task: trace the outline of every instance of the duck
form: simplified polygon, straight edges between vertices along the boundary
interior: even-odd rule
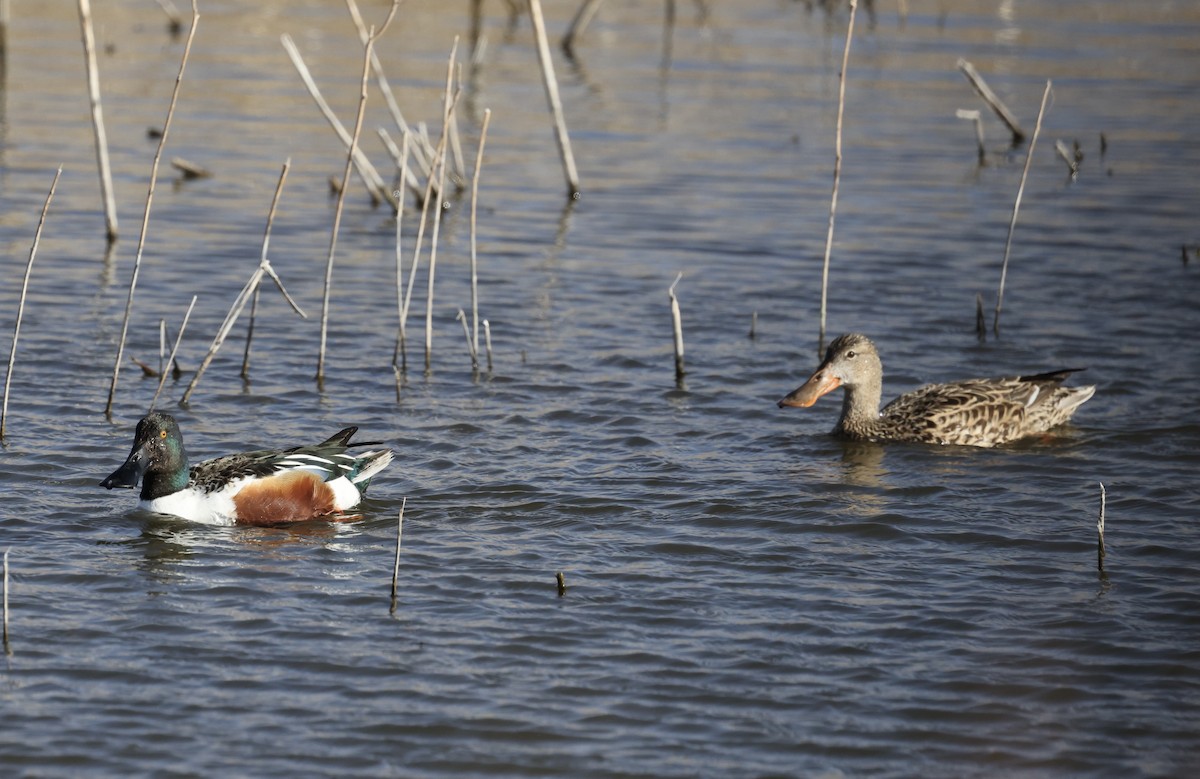
[[[843,334],[830,343],[822,362],[808,380],[776,403],[780,407],[810,407],[822,396],[840,387],[845,390],[841,415],[833,434],[855,440],[876,442],[898,441],[983,447],[994,447],[1044,433],[1068,421],[1077,409],[1095,394],[1095,386],[1063,387],[1065,379],[1084,368],[1064,369],[1033,375],[1004,378],[975,379],[926,385],[896,398],[880,410],[882,387],[882,366],[875,344],[862,333]]]
[[[140,508],[204,524],[273,526],[325,517],[335,518],[359,503],[372,478],[391,463],[394,454],[387,449],[348,453],[348,448],[375,444],[350,441],[359,428],[347,427],[321,443],[280,450],[261,450],[223,456],[190,465],[178,423],[169,413],[150,413],[138,422],[131,451],[124,463],[99,484],[106,489],[135,488],[141,482]]]

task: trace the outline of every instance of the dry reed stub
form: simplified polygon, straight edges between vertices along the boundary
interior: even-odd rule
[[[557,595],[561,598],[566,594],[567,588],[565,581],[565,575],[560,571],[555,573]]]
[[[976,110],[957,109],[956,114],[957,118],[966,120],[973,121],[976,133],[978,161],[982,165],[986,160],[986,150],[983,125],[980,111]]]
[[[190,179],[207,178],[212,176],[211,171],[204,167],[180,157],[176,156],[171,159],[170,163],[175,169],[179,170],[185,180]]]
[[[1067,166],[1071,179],[1075,179],[1079,171],[1079,160],[1067,147],[1061,139],[1055,141],[1055,149],[1057,154],[1064,162]]]
[[[1104,537],[1105,527],[1106,491],[1103,483],[1100,483],[1101,498],[1099,514],[1097,522],[1098,540],[1098,553],[1097,562],[1099,571],[1103,572],[1104,568],[1104,561],[1106,556],[1105,541]]]
[[[174,367],[174,375],[177,380],[180,372],[176,359],[179,347],[185,330],[197,300],[199,296],[193,295],[192,299],[182,321],[180,328],[173,346],[170,353],[167,364]],[[159,381],[150,405],[150,410],[152,412],[165,383],[166,377],[166,371],[160,371]]]
[[[492,347],[490,325],[489,320],[485,319],[482,322],[484,330],[487,365],[487,369],[490,374],[493,370],[493,366]]]
[[[984,311],[982,294],[977,292],[975,301],[976,305],[975,328],[978,341],[982,343],[986,341],[986,321]]]
[[[0,407],[0,441],[5,437],[9,394],[16,353],[29,283],[33,266],[49,207],[62,172],[61,164],[56,172],[43,206],[35,232],[23,280],[5,380],[3,395],[3,403]]]

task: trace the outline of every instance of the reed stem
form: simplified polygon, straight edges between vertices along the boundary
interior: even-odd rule
[[[407,497],[403,497],[398,519],[394,565],[391,587],[391,602],[389,612],[393,616],[397,608],[398,594],[398,578],[400,562],[403,520]]]
[[[472,183],[470,226],[470,259],[471,281],[472,329],[471,349],[473,368],[478,370],[479,334],[477,256],[477,210],[479,182],[485,144],[491,117],[491,109],[485,109],[476,158]]]
[[[1045,110],[1052,91],[1051,81],[1047,80],[1033,135],[1031,139],[1017,194],[1015,199],[1008,232],[1002,266],[1002,271],[994,314],[993,325],[993,333],[999,336],[999,320],[1001,312],[1008,265],[1014,233],[1024,189],[1033,158],[1037,140],[1039,135]]]
[[[560,45],[564,52],[570,57],[574,55],[574,45],[577,38],[583,34],[602,4],[604,0],[584,0],[569,25],[567,30],[562,39]]]
[[[6,431],[6,424],[9,393],[21,325],[30,277],[48,210],[62,172],[61,164],[54,177],[40,215],[23,279],[13,337],[4,385],[3,404],[0,408],[0,441],[4,438]]]
[[[818,353],[823,353],[826,333],[828,277],[835,225],[836,211],[839,190],[842,159],[842,134],[845,98],[846,76],[857,7],[857,0],[850,0],[850,11],[841,69],[839,76],[839,86],[835,141],[835,161],[829,217],[822,273],[820,316]]]
[[[396,215],[395,238],[396,284],[397,298],[398,330],[392,365],[397,371],[400,367],[400,357],[403,343],[405,339],[403,266],[402,243],[402,223],[404,203],[404,198],[401,194]],[[411,132],[405,131],[402,138],[402,148],[398,164],[400,168],[402,181],[407,176],[410,153],[410,140],[412,136]],[[381,132],[391,145],[390,138],[381,128]]]
[[[1097,523],[1098,537],[1098,570],[1103,572],[1106,553],[1104,536],[1105,526],[1106,492],[1103,483],[1100,483],[1101,498],[1099,514]]]
[[[668,291],[673,324],[674,347],[676,380],[680,382],[686,373],[684,366],[684,349],[680,307],[674,290],[684,274],[680,271]]]
[[[579,179],[572,151],[547,38],[540,0],[527,0],[535,37],[535,41],[542,73],[544,87],[554,123],[556,141],[560,152],[569,198],[578,199],[580,195]]]
[[[267,262],[269,242],[274,219],[285,181],[290,169],[291,160],[289,156],[283,163],[277,185],[269,211],[265,228],[260,257],[260,265]],[[260,283],[255,286],[251,303],[251,308],[240,376],[244,379],[248,378],[249,364],[252,340],[256,321],[257,310],[261,287],[261,276]]]
[[[431,369],[433,305],[437,252],[443,204],[447,159],[447,147],[449,140],[452,116],[456,102],[454,85],[455,63],[459,38],[455,35],[448,64],[443,106],[443,124],[438,146],[438,152],[435,168],[437,172],[438,187],[435,202],[436,208],[432,230],[428,277],[425,335],[425,371],[428,375]]]
[[[8,596],[9,580],[9,554],[12,549],[8,549],[4,552],[3,559],[3,583],[2,592],[3,610],[3,641],[4,651],[7,656],[11,656],[13,653],[11,647],[9,633],[9,600]]]
[[[95,43],[91,12],[90,0],[78,0],[78,7],[85,58],[88,89],[93,125],[95,146],[101,189],[105,212],[106,234],[109,243],[116,241],[118,234],[118,221],[106,133],[101,102],[100,82],[95,50]]]
[[[319,351],[316,378],[319,383],[324,381],[330,296],[337,239],[344,207],[346,188],[344,184],[337,197],[325,272]],[[400,0],[393,0],[389,13],[378,33],[371,27],[365,44],[358,105],[354,129],[349,145],[342,181],[348,182],[364,120],[371,55],[375,41],[387,29],[395,15]],[[381,193],[398,211],[398,198],[379,181],[379,187],[385,191]]]
[[[179,67],[166,117],[152,165],[143,217],[122,326],[119,345],[105,411],[105,417],[111,419],[113,407],[128,329],[148,228],[149,220],[159,165],[168,136],[184,73],[198,24],[199,16],[196,0],[192,0],[192,20]]]
[[[195,304],[198,297],[194,294],[186,312],[166,365],[174,365],[178,349]],[[157,400],[165,383],[168,372],[164,369],[160,371],[158,384],[150,405],[149,411],[153,411]]]
[[[971,63],[961,57],[956,65],[968,80],[979,95],[1008,127],[1012,135],[1014,145],[1023,141],[1026,135],[1015,116],[991,89],[979,74]]]
[[[490,374],[493,370],[492,345],[490,331],[490,325],[488,319],[483,319],[482,324],[484,329],[487,364],[487,369]]]

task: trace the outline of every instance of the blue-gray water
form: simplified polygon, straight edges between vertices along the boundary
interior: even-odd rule
[[[164,390],[195,457],[320,440],[351,423],[397,452],[354,522],[275,529],[208,528],[136,512],[135,494],[96,486],[124,457],[155,383],[124,365],[112,422],[103,415],[156,141],[182,51],[152,2],[94,9],[122,236],[107,259],[75,9],[14,3],[0,107],[0,346],[6,355],[36,220],[56,166],[65,165],[33,269],[0,459],[0,550],[10,549],[10,655],[0,671],[0,763],[6,776],[720,777],[811,776],[1192,776],[1200,767],[1200,399],[1200,256],[1200,8],[1173,2],[911,2],[860,9],[847,86],[843,174],[831,273],[829,332],[868,332],[883,352],[888,397],[929,381],[1083,366],[1099,391],[1060,435],[998,450],[844,444],[827,436],[840,407],[835,395],[806,410],[774,407],[814,366],[840,60],[847,18],[790,2],[679,4],[666,46],[662,4],[609,1],[568,59],[555,55],[584,195],[568,209],[526,19],[485,3],[480,63],[465,67],[460,123],[469,167],[485,107],[494,111],[479,194],[480,311],[491,323],[496,367],[473,378],[456,310],[469,309],[467,200],[448,210],[437,270],[432,373],[423,375],[424,258],[409,323],[411,369],[398,397],[390,363],[396,326],[392,219],[354,187],[348,198],[335,260],[326,383],[315,385],[321,292],[342,151],[300,84],[277,38],[290,32],[343,121],[352,121],[362,51],[339,3],[201,4],[201,18],[155,197],[126,354],[157,365],[159,319],[175,331],[193,293],[200,296],[180,352],[191,372],[258,258],[267,210],[284,158],[293,160],[270,245],[272,263],[310,318],[300,321],[272,289],[263,291],[248,383],[239,379],[244,319],[207,372],[187,409],[175,406],[190,375]],[[438,134],[446,57],[454,34],[468,35],[470,4],[409,0],[379,50],[403,111]],[[991,315],[1013,200],[1025,159],[954,66],[969,58],[1031,131],[1047,78],[1054,86],[1016,226],[999,339],[975,340],[975,293]],[[667,288],[679,271],[688,376],[675,387]],[[389,121],[373,88],[363,143],[378,167],[391,172],[373,129]],[[398,609],[388,616],[396,517],[406,497]],[[1106,573],[1095,566],[1100,481],[1108,488]],[[973,128],[955,109],[983,109],[989,154],[978,167]],[[175,184],[173,155],[210,167],[212,178]],[[1085,157],[1073,182],[1053,146],[1078,140]],[[577,3],[548,2],[550,34],[561,35]],[[417,222],[410,202],[404,218],[406,270]]]

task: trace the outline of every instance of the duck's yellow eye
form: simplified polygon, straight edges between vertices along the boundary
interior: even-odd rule
[[[166,429],[162,429],[161,431],[160,429],[160,438],[164,439],[168,437],[168,432]]]

